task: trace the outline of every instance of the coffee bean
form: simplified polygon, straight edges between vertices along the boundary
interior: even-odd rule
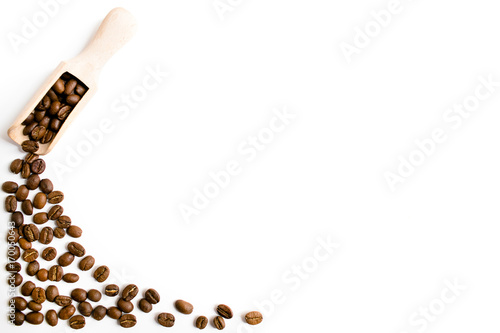
[[[53,265],[49,270],[49,275],[48,277],[50,281],[61,281],[62,278],[64,273],[62,267],[58,265]]]
[[[27,178],[26,185],[29,190],[33,190],[37,189],[40,183],[40,179],[39,175],[35,174],[32,174]]]
[[[20,173],[22,168],[23,162],[21,159],[17,159],[13,161],[10,166],[10,171],[16,174]]]
[[[57,118],[52,118],[49,125],[50,130],[52,130],[56,132],[58,132],[62,124],[61,120],[60,120]]]
[[[34,162],[35,160],[39,159],[39,155],[38,155],[34,153],[29,153],[25,156],[24,160],[26,160],[24,161],[30,164]]]
[[[105,295],[108,296],[115,296],[119,294],[119,287],[115,284],[110,284],[105,287]]]
[[[73,316],[74,312],[75,314],[76,309],[74,305],[70,304],[70,305],[65,306],[60,310],[58,314],[60,319],[66,320]]]
[[[32,130],[30,134],[30,138],[35,141],[39,141],[44,135],[47,129],[46,127],[38,125]]]
[[[28,200],[23,201],[21,205],[21,209],[24,214],[28,215],[32,215],[33,213],[33,206],[31,200],[27,199]]]
[[[80,257],[84,256],[86,251],[85,250],[83,246],[78,243],[74,242],[70,242],[67,247],[69,252],[74,255],[78,257]]]
[[[49,310],[48,310],[45,316],[46,321],[49,325],[54,327],[55,326],[58,324],[58,320],[57,313],[55,310],[51,309]]]
[[[80,101],[81,97],[79,95],[75,94],[70,94],[72,95],[67,96],[66,101],[66,103],[72,106],[74,106]]]
[[[53,247],[46,247],[42,252],[41,256],[44,260],[49,261],[51,261],[56,258],[57,254],[57,250]],[[43,233],[43,230],[42,231]]]
[[[21,171],[21,176],[23,179],[27,179],[31,174],[31,165],[29,163],[23,162],[23,165]]]
[[[52,131],[51,130],[47,130],[44,136],[40,141],[40,143],[44,144],[48,143],[55,137],[55,133]]]
[[[67,232],[68,235],[74,238],[78,238],[81,237],[82,233],[82,229],[79,227],[74,225],[70,225],[72,226],[68,227]]]
[[[65,81],[61,79],[58,79],[54,84],[52,87],[52,90],[56,92],[58,94],[62,94],[64,92],[65,88]]]
[[[63,192],[59,191],[53,191],[48,194],[48,199],[49,203],[53,204],[57,204],[63,201],[64,197],[64,196]]]
[[[25,140],[27,141],[23,141],[21,145],[22,150],[29,153],[35,153],[38,151],[39,147],[39,146],[38,142],[29,140]]]
[[[5,208],[7,211],[8,212],[15,212],[17,208],[17,201],[15,196],[11,195],[10,195],[6,198],[5,203]]]
[[[34,122],[30,124],[25,126],[23,130],[23,135],[24,135],[28,136],[38,125],[38,123],[36,122]],[[43,117],[45,114],[42,115],[42,116]]]
[[[101,301],[100,300],[102,296],[100,292],[98,290],[94,289],[90,289],[87,294],[89,300],[95,302]]]
[[[29,323],[33,325],[38,325],[42,323],[44,318],[43,314],[39,312],[30,312],[25,316],[25,320]]]
[[[18,211],[14,212],[13,212],[11,216],[11,221],[14,222],[16,228],[19,228],[24,222],[24,217],[22,213]]]
[[[15,195],[18,202],[22,202],[22,201],[26,200],[29,194],[29,191],[26,185],[21,185],[16,192],[16,194]]]
[[[90,316],[93,310],[93,309],[92,305],[88,302],[84,301],[78,305],[78,311],[79,311],[81,315],[88,317]]]
[[[52,118],[48,115],[46,115],[40,120],[38,125],[43,127],[47,129],[46,130],[44,134],[44,137],[47,132],[48,131],[51,119]],[[43,137],[39,139],[40,143],[43,138]]]
[[[40,234],[39,230],[36,226],[35,224],[25,224],[23,228],[23,234],[26,239],[31,242],[32,242],[39,239],[39,234]]]
[[[77,274],[73,273],[65,273],[62,278],[65,282],[70,283],[75,283],[79,280],[79,276]]]
[[[33,300],[34,301],[40,304],[42,304],[44,301],[45,303],[46,297],[45,291],[43,288],[39,287],[35,287],[32,292],[31,295],[31,296]]]
[[[15,311],[15,315],[13,323],[17,326],[21,326],[24,322],[25,320],[25,316],[22,312],[18,311]]]
[[[204,316],[199,316],[196,321],[196,322],[195,326],[199,329],[205,329],[208,323],[208,318]]]
[[[103,319],[106,315],[107,311],[106,307],[102,306],[103,305],[98,305],[94,310],[92,313],[92,317],[96,320],[99,321]]]
[[[7,232],[6,239],[9,242],[17,243],[19,240],[20,236],[20,232],[17,228],[13,228]],[[21,229],[24,229],[24,225],[23,226],[22,224]]]
[[[41,174],[45,171],[46,165],[44,160],[42,159],[36,159],[31,165],[31,172],[35,174]],[[49,201],[50,203],[54,203],[52,202],[50,202],[50,199]],[[59,203],[57,202],[55,202],[55,203]]]
[[[225,327],[225,321],[223,317],[219,316],[218,316],[213,319],[213,323],[214,327],[218,329],[219,330],[223,330]]]
[[[218,314],[224,318],[229,319],[230,319],[233,317],[233,313],[231,309],[231,308],[224,304],[221,304],[217,306],[216,310]]]
[[[27,263],[32,262],[36,260],[38,258],[39,254],[37,250],[32,248],[32,249],[25,250],[22,257],[24,261],[29,262]]]
[[[61,108],[57,114],[57,118],[62,121],[66,119],[68,117],[72,110],[72,107],[68,105],[62,107]]]
[[[11,299],[11,303],[13,303],[16,310],[20,311],[24,311],[27,307],[27,302],[23,297],[17,296],[18,297],[14,297]]]
[[[138,293],[139,291],[138,287],[134,284],[129,284],[123,289],[122,293],[122,297],[125,301],[129,301],[133,299]]]
[[[25,126],[30,124],[34,122],[35,120],[34,114],[33,112],[28,115],[28,116],[21,124]]]
[[[17,262],[14,262],[6,264],[6,270],[11,273],[16,273],[20,272],[21,268],[21,265]]]
[[[34,112],[34,122],[35,122],[39,123],[46,115],[47,114],[46,110],[38,110]]]
[[[141,310],[146,313],[148,313],[152,310],[152,306],[150,302],[149,302],[144,298],[140,300],[138,305],[139,305],[140,310]]]
[[[51,302],[54,302],[56,298],[57,297],[59,296],[59,292],[57,286],[53,285],[49,285],[46,289],[46,299]]]
[[[77,82],[75,79],[70,79],[66,84],[64,93],[67,95],[68,95],[72,94],[78,83]]]
[[[40,233],[39,242],[43,244],[48,244],[52,242],[53,238],[53,230],[51,227],[47,226],[42,229]]]
[[[48,95],[45,95],[39,103],[36,108],[38,110],[45,110],[49,108],[51,103],[51,101]]]
[[[47,92],[46,97],[47,95],[50,99],[52,103],[53,102],[59,101],[57,94],[51,89]]]
[[[18,246],[14,246],[13,248],[8,250],[8,255],[10,256],[11,260],[17,260],[19,259],[21,255],[20,252],[20,248]],[[23,256],[24,258],[24,255]]]
[[[38,280],[43,282],[48,280],[48,270],[43,268],[39,270],[36,275]]]
[[[41,193],[41,192],[36,194],[33,200],[33,204],[35,208],[39,209],[43,209],[47,202],[47,196],[45,193]],[[44,214],[47,215],[47,213]]]
[[[72,304],[72,299],[68,296],[59,295],[55,297],[54,301],[58,306],[65,307],[71,304]]]
[[[67,216],[63,215],[64,216],[60,216],[56,221],[56,225],[61,228],[68,228],[71,224],[71,218]]]
[[[21,294],[26,297],[31,295],[33,290],[37,287],[36,286],[33,282],[29,281],[28,281],[24,283],[21,288]]]
[[[145,298],[148,302],[152,304],[156,304],[159,303],[160,299],[160,296],[158,292],[154,289],[150,288],[145,293]]]
[[[85,319],[83,316],[79,315],[76,315],[69,319],[69,324],[72,329],[80,329],[84,327],[85,325]]]
[[[86,300],[87,298],[87,291],[81,288],[76,288],[71,291],[71,298],[77,302],[82,302]]]
[[[23,281],[23,276],[22,278],[21,274],[17,273],[14,276],[14,285],[17,287],[21,285]]]
[[[42,305],[33,301],[30,301],[28,304],[28,308],[33,311],[38,312],[42,310]]]
[[[19,240],[19,244],[22,249],[26,250],[31,248],[32,247],[32,243],[28,241],[24,238],[20,238]]]
[[[107,310],[107,314],[110,318],[115,319],[119,319],[122,315],[122,311],[116,307],[114,306],[112,307],[111,307]]]
[[[35,260],[35,261],[30,262],[27,266],[26,271],[29,276],[35,276],[38,272],[40,268],[39,262]]]
[[[58,101],[54,101],[51,105],[49,111],[48,109],[48,113],[51,115],[49,116],[56,116],[59,111],[61,107],[61,103]]]
[[[80,270],[84,271],[88,271],[89,270],[94,266],[95,260],[92,256],[86,256],[86,257],[82,259],[79,263],[79,266]]]
[[[42,181],[41,179],[39,186],[40,186],[40,190],[44,193],[48,194],[52,192],[53,190],[53,183],[48,179],[43,179]]]
[[[63,212],[63,207],[59,205],[55,205],[49,210],[48,215],[47,215],[50,220],[56,220],[60,217]],[[57,222],[56,223],[57,225]]]
[[[35,214],[33,217],[33,222],[37,224],[42,224],[46,223],[49,219],[48,218],[48,214],[44,212],[42,212]]]
[[[14,192],[15,194],[18,189],[18,184],[12,181],[7,181],[2,184],[2,190],[7,193],[13,194]]]
[[[261,313],[257,311],[253,311],[248,313],[245,315],[245,320],[248,324],[252,325],[256,325],[262,322],[263,321],[263,317]]]
[[[62,228],[60,228],[58,227],[54,229],[54,235],[55,237],[61,239],[59,238],[63,238],[66,234],[65,230]]]
[[[174,326],[175,320],[175,316],[170,313],[161,313],[157,316],[157,320],[159,324],[165,327],[170,327]]]
[[[124,300],[123,298],[120,298],[117,303],[118,308],[123,312],[125,313],[129,313],[133,311],[134,307],[132,303],[132,302]]]
[[[110,271],[108,267],[106,266],[99,266],[94,272],[94,278],[99,282],[104,282],[108,277],[110,273]]]
[[[75,89],[75,91],[78,95],[82,96],[86,93],[87,89],[81,85],[79,84],[78,84]]]
[[[126,315],[122,315],[119,320],[120,325],[125,328],[130,328],[136,325],[137,321],[135,316],[131,314],[124,314]]]
[[[183,300],[177,300],[174,304],[176,309],[181,313],[186,314],[191,314],[193,311],[193,305]]]

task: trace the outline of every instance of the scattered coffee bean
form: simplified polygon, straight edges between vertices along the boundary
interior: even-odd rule
[[[225,322],[224,318],[220,316],[216,316],[213,320],[213,326],[219,330],[223,330],[225,327]]]
[[[32,247],[32,243],[28,241],[24,238],[20,238],[18,242],[19,242],[20,247],[24,250],[30,249]]]
[[[9,242],[17,243],[19,240],[21,235],[24,233],[16,228],[12,228],[14,229],[9,230],[6,235],[6,240]],[[25,225],[21,226],[21,230],[24,230],[24,226]]]
[[[221,304],[217,306],[216,310],[219,315],[226,319],[230,319],[233,317],[233,313],[230,307],[224,304]]]
[[[21,274],[17,273],[14,276],[14,284],[16,287],[21,285],[23,281],[23,276],[22,278]]]
[[[22,231],[25,238],[30,242],[32,242],[39,239],[40,232],[39,231],[35,224],[27,224],[23,227]]]
[[[88,302],[84,301],[85,302],[81,302],[78,306],[78,311],[79,311],[81,315],[88,317],[92,314],[93,309],[92,305]]]
[[[85,319],[83,316],[79,315],[74,315],[76,316],[71,317],[69,321],[69,324],[72,329],[80,329],[84,327],[85,325]]]
[[[48,213],[48,218],[51,220],[57,220],[62,214],[64,210],[62,206],[58,205],[53,205],[55,206],[51,207]]]
[[[100,301],[102,296],[100,292],[98,290],[94,289],[90,289],[87,293],[88,299],[91,301],[96,302]]]
[[[47,195],[44,193],[41,192],[36,194],[33,200],[33,206],[37,209],[43,209],[45,206],[47,202]],[[47,216],[47,213],[44,214]]]
[[[18,184],[14,182],[10,181],[7,181],[2,184],[2,190],[7,193],[11,194],[16,193],[16,192],[18,189]]]
[[[31,174],[31,167],[29,163],[23,162],[22,168],[21,171],[21,177],[24,179],[28,179]]]
[[[152,304],[145,299],[144,298],[140,300],[138,305],[139,305],[140,310],[146,313],[149,313],[152,309]]]
[[[88,271],[89,270],[94,266],[95,260],[92,256],[86,256],[79,262],[79,266],[80,270],[84,271]]]
[[[73,289],[70,295],[72,299],[76,301],[77,302],[81,302],[86,301],[87,297],[87,291],[81,288],[75,288],[77,289]]]
[[[69,266],[74,260],[74,258],[75,258],[73,254],[69,252],[66,252],[59,257],[58,260],[59,265],[63,267]]]
[[[60,239],[64,237],[66,234],[65,230],[62,228],[61,228],[58,227],[54,229],[54,235],[55,237]]]
[[[24,159],[25,161],[26,162],[30,164],[34,162],[36,160],[40,158],[40,156],[34,153],[28,153]]]
[[[122,311],[116,307],[114,306],[112,307],[111,307],[107,310],[107,314],[110,318],[115,319],[119,319],[122,315]]]
[[[76,310],[75,306],[71,304],[66,306],[65,306],[60,310],[58,314],[60,319],[65,320],[70,319],[68,318],[72,317]]]
[[[29,191],[26,185],[21,185],[16,192],[16,194],[15,195],[18,202],[22,202],[22,201],[26,200],[29,194]]]
[[[27,266],[26,271],[29,276],[35,276],[38,272],[40,268],[38,261],[34,260],[36,261],[30,262]]]
[[[33,206],[31,200],[27,199],[28,200],[23,201],[21,205],[21,209],[24,214],[28,215],[32,215],[33,213]]]
[[[6,264],[6,269],[7,271],[12,273],[16,273],[20,272],[21,268],[21,265],[17,262],[12,262],[14,263],[10,263]]]
[[[33,301],[30,301],[28,304],[28,308],[33,311],[38,312],[42,310],[42,305]]]
[[[28,297],[26,296],[31,296],[32,292],[36,287],[36,286],[33,282],[29,281],[28,281],[24,283],[21,288],[21,293],[22,295]]]
[[[262,322],[263,321],[263,317],[261,313],[257,311],[253,311],[248,313],[245,315],[245,320],[248,324],[252,325],[256,325]]]
[[[92,317],[96,320],[99,321],[103,319],[106,315],[107,311],[106,307],[102,306],[103,305],[98,305],[94,310],[92,313]]]
[[[13,212],[11,216],[11,221],[14,222],[16,228],[19,228],[24,222],[24,217],[22,213],[18,211],[14,212]]]
[[[6,198],[5,203],[5,208],[7,211],[8,212],[15,212],[17,208],[17,200],[15,196],[14,195],[10,195]]]
[[[42,323],[44,318],[43,314],[39,312],[30,312],[25,316],[25,320],[29,323],[33,325],[38,325]]]
[[[31,296],[33,300],[34,301],[40,304],[42,304],[44,301],[45,303],[46,297],[45,291],[43,288],[39,287],[35,287],[32,292],[31,295]]]
[[[20,252],[20,248],[18,246],[14,246],[13,248],[8,251],[8,254],[12,260],[17,260],[19,259],[21,255]]]
[[[125,301],[129,301],[133,299],[138,293],[139,291],[138,287],[134,284],[129,284],[123,289],[122,293],[122,297]]]
[[[70,217],[64,215],[57,218],[56,223],[57,226],[61,228],[65,228],[65,229],[71,226],[71,222],[72,222]]]
[[[150,288],[145,293],[145,298],[148,302],[152,304],[156,304],[159,303],[160,299],[160,296],[158,292],[154,289]]]
[[[29,263],[34,261],[38,258],[39,254],[37,250],[32,248],[32,249],[25,250],[22,257],[24,261],[28,262]]]
[[[79,276],[77,274],[73,273],[65,273],[62,278],[65,282],[70,283],[75,283],[79,280]]]
[[[196,321],[196,322],[195,326],[199,329],[205,329],[208,323],[208,318],[204,316],[199,316]]]
[[[59,295],[55,297],[54,301],[58,306],[65,307],[72,304],[72,299],[68,296]]]
[[[45,171],[46,165],[44,160],[42,159],[36,159],[31,165],[31,172],[35,174],[41,174]],[[59,202],[54,202],[57,203]],[[53,203],[52,201],[51,203]],[[50,200],[49,201],[50,203]]]
[[[46,289],[46,299],[51,302],[54,302],[56,298],[57,297],[59,296],[59,292],[57,287],[54,285],[49,285]]]
[[[134,307],[133,303],[129,301],[127,301],[122,298],[120,298],[117,303],[117,307],[123,312],[125,313],[129,313],[133,311]]]
[[[62,202],[64,200],[64,196],[63,192],[59,191],[52,191],[47,195],[49,203],[53,204],[57,204]]]
[[[53,190],[53,183],[48,179],[43,179],[42,181],[41,179],[39,186],[41,191],[46,194],[50,194]]]
[[[21,312],[20,311],[16,311],[15,313],[15,317],[13,322],[15,326],[20,326],[24,323],[25,319],[25,315]]]
[[[12,299],[15,309],[19,311],[24,311],[27,307],[27,302],[23,297],[17,296],[18,297],[13,297]]]
[[[94,278],[99,282],[103,282],[108,278],[110,271],[108,267],[106,266],[99,266],[94,272]]]
[[[64,272],[62,267],[58,265],[54,265],[49,269],[49,273],[48,277],[50,281],[61,281],[61,280],[63,277]],[[69,281],[64,280],[67,282]]]
[[[22,150],[29,153],[35,153],[38,151],[39,147],[39,143],[34,141],[29,140],[25,140],[27,141],[22,142],[21,145]]]
[[[43,268],[39,270],[36,275],[38,280],[42,282],[43,282],[47,281],[48,277],[48,270],[44,268]]]
[[[161,313],[157,316],[157,320],[159,324],[165,327],[170,327],[174,326],[175,320],[175,316],[170,313]]]
[[[126,315],[122,315],[119,320],[120,325],[125,328],[130,328],[136,325],[137,321],[135,316],[131,314],[124,314]]]
[[[115,296],[119,294],[119,287],[115,284],[110,284],[105,287],[105,295],[108,296]]]
[[[42,212],[35,214],[33,217],[33,222],[36,224],[43,224],[47,222],[48,221],[48,217],[47,213],[43,212]]]
[[[71,225],[71,226],[67,228],[67,234],[72,237],[74,238],[78,238],[81,237],[82,233],[82,229],[80,227],[73,225]]]
[[[193,308],[192,304],[182,300],[177,300],[174,304],[176,309],[181,313],[184,314],[190,314],[193,312]]]
[[[74,255],[78,257],[81,257],[85,255],[85,248],[81,245],[78,243],[74,242],[70,242],[67,247],[69,252]]]
[[[49,310],[48,310],[45,316],[46,321],[49,325],[54,327],[55,326],[58,324],[58,318],[57,313],[55,310],[51,309]]]
[[[41,230],[39,238],[39,242],[43,244],[48,244],[52,242],[54,234],[53,235],[53,230],[52,228],[47,226],[48,227],[45,227]]]
[[[33,190],[37,189],[40,183],[40,179],[39,175],[35,174],[33,174],[29,176],[26,181],[26,185],[29,190]]]
[[[23,161],[20,159],[16,159],[11,163],[10,168],[11,172],[16,173],[14,174],[19,174],[21,171],[23,165]]]

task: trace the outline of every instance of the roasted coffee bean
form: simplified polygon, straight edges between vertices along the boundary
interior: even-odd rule
[[[31,295],[33,290],[37,287],[36,286],[33,282],[29,281],[28,281],[24,283],[21,288],[21,294],[26,297]]]
[[[22,213],[18,211],[14,212],[13,212],[11,216],[11,221],[14,222],[16,228],[19,228],[24,222],[24,217]]]
[[[28,153],[25,158],[24,161],[30,164],[34,162],[35,160],[39,159],[39,155],[38,155],[34,153]]]
[[[61,107],[61,103],[58,101],[54,101],[51,105],[51,106],[48,112],[52,116],[56,116],[59,111]]]
[[[70,304],[70,305],[65,306],[59,311],[59,315],[58,313],[60,319],[66,320],[73,316],[74,312],[75,314],[76,309],[74,305]]]
[[[33,190],[37,189],[40,183],[40,179],[39,175],[35,174],[32,174],[27,178],[26,185],[29,190]]]
[[[28,304],[28,308],[33,311],[38,312],[42,310],[42,305],[33,301],[30,301]]]
[[[57,254],[57,250],[53,247],[46,247],[42,252],[41,256],[44,260],[49,261],[51,261],[56,258]],[[43,230],[42,231],[43,233]]]
[[[87,89],[81,85],[79,84],[78,84],[75,89],[75,91],[78,95],[82,96],[86,93]]]
[[[57,118],[62,121],[66,119],[68,117],[72,110],[72,107],[68,105],[62,107],[61,108],[57,114]]]
[[[43,209],[47,202],[47,196],[45,193],[41,193],[41,192],[36,194],[33,200],[33,206],[38,209]],[[44,214],[47,216],[47,213]]]
[[[16,262],[14,262],[6,264],[6,269],[7,271],[12,273],[16,273],[20,272],[21,268],[21,267],[20,263]]]
[[[226,319],[230,319],[233,317],[233,313],[230,307],[224,304],[221,304],[217,306],[216,310],[219,315]]]
[[[120,298],[117,303],[118,308],[123,312],[125,313],[129,313],[133,311],[134,307],[133,303],[129,301],[127,301],[122,298]]]
[[[39,185],[40,189],[43,193],[48,194],[52,192],[53,190],[53,183],[48,179],[45,179],[41,180]]]
[[[55,118],[51,120],[49,126],[50,130],[54,130],[52,131],[58,132],[62,124],[61,120]]]
[[[39,147],[39,146],[38,142],[33,141],[29,140],[25,140],[27,141],[23,141],[21,145],[22,150],[29,153],[35,153],[38,151]]]
[[[102,296],[100,292],[98,290],[94,289],[90,289],[87,294],[89,300],[94,302],[98,302],[100,300]]]
[[[29,194],[29,191],[26,185],[21,185],[16,192],[16,194],[15,195],[18,202],[22,202],[22,201],[26,200]]]
[[[49,270],[49,275],[48,277],[50,281],[61,281],[62,278],[64,273],[62,267],[58,265],[53,265]]]
[[[23,179],[27,179],[31,174],[31,165],[29,163],[23,162],[23,165],[21,171],[21,176]]]
[[[116,307],[114,306],[109,308],[108,307],[107,314],[108,316],[113,319],[119,319],[122,315],[122,311]]]
[[[72,304],[72,299],[68,296],[59,295],[55,297],[54,301],[58,306],[65,307],[71,304]]]
[[[72,290],[70,295],[72,299],[76,301],[77,302],[82,302],[86,300],[87,298],[87,291],[81,288],[76,288]]]
[[[56,93],[51,89],[47,92],[46,97],[47,95],[50,99],[52,103],[53,102],[60,100],[59,99]]]
[[[47,115],[44,117],[39,122],[39,126],[42,126],[47,129],[46,130],[44,134],[44,137],[47,132],[50,124],[51,118],[51,117]],[[42,137],[43,138],[39,139],[40,141],[44,138]]]
[[[5,208],[7,211],[8,212],[15,212],[17,208],[17,201],[15,196],[14,195],[10,195],[6,198],[5,203]]]
[[[36,107],[36,110],[45,110],[49,108],[51,103],[49,96],[45,95]]]
[[[139,304],[139,307],[143,312],[148,313],[152,310],[152,305],[144,298],[140,300],[138,306]]]
[[[42,159],[36,159],[31,165],[31,172],[35,174],[41,174],[45,171],[46,165],[44,160]],[[58,203],[61,201],[55,202],[51,202],[49,197],[49,202],[52,203]]]
[[[18,297],[14,297],[11,299],[11,303],[13,303],[16,310],[20,311],[24,311],[27,307],[27,302],[23,297],[17,296]]]
[[[261,313],[257,311],[253,311],[248,313],[245,315],[245,320],[248,324],[252,325],[256,325],[262,322],[263,321],[263,317]]]
[[[54,302],[56,298],[57,297],[59,296],[59,292],[57,286],[53,285],[49,285],[46,289],[46,299],[51,302]]]
[[[63,192],[59,191],[53,191],[48,194],[48,199],[49,203],[53,204],[57,204],[63,201],[64,197],[64,196]]]
[[[130,328],[136,325],[137,321],[136,317],[134,315],[130,314],[124,314],[126,315],[122,315],[119,320],[120,325],[125,328]]]
[[[47,113],[46,110],[38,110],[34,112],[34,121],[38,123],[45,117]]]
[[[36,275],[38,280],[43,282],[48,280],[48,270],[43,268],[39,270]]]
[[[21,255],[20,248],[18,246],[14,246],[13,248],[8,250],[8,254],[11,259],[15,261],[19,259]],[[23,255],[23,260],[24,258],[24,253]]]
[[[106,307],[102,306],[103,305],[99,305],[93,310],[92,315],[92,316],[95,320],[99,321],[103,319],[106,315],[107,311]]]
[[[64,80],[60,79],[58,79],[54,84],[52,87],[52,90],[56,92],[58,94],[62,94],[64,92],[65,88],[65,84]]]
[[[129,284],[123,289],[122,293],[122,297],[125,301],[129,301],[133,299],[138,293],[139,291],[138,287],[134,284]]]
[[[66,282],[69,283],[75,283],[79,280],[79,276],[77,274],[73,273],[68,273],[64,274],[62,279]]]
[[[14,284],[16,287],[21,285],[23,281],[23,278],[21,274],[17,273],[14,276]]]
[[[195,326],[199,329],[205,329],[208,323],[208,318],[204,316],[199,316],[196,321],[196,322]]]
[[[66,84],[64,93],[67,95],[73,94],[74,90],[76,87],[78,83],[77,82],[75,79],[70,79]]]
[[[214,327],[218,329],[219,330],[223,330],[225,327],[225,321],[223,317],[219,316],[218,316],[213,319],[213,323]]]
[[[46,298],[45,290],[41,287],[35,287],[32,292],[31,294],[32,300],[40,304],[43,304],[41,303],[45,302]]]
[[[57,313],[55,310],[51,309],[49,310],[48,310],[45,316],[46,321],[49,325],[54,327],[55,326],[58,324],[58,320]]]
[[[44,319],[44,317],[42,313],[38,312],[29,312],[25,317],[26,322],[27,322],[33,325],[38,325],[42,323]]]
[[[30,138],[35,141],[42,139],[47,129],[46,127],[38,125],[32,130],[30,134]]]
[[[44,144],[48,143],[55,137],[55,133],[53,131],[49,130],[47,130],[44,135],[42,139],[40,139],[40,143]]]
[[[37,262],[36,260],[31,262],[27,265],[26,272],[29,276],[35,276],[38,272],[40,268],[38,261]]]
[[[108,267],[106,266],[99,266],[94,272],[94,278],[99,282],[104,282],[108,277],[110,273],[110,271]]]
[[[22,234],[17,228],[13,228],[7,232],[7,235],[6,240],[9,242],[17,243],[18,242],[20,237]],[[24,225],[23,226],[22,224],[21,229],[24,229]]]
[[[20,238],[19,240],[19,244],[22,249],[25,250],[30,249],[32,247],[32,243],[28,241],[24,238]]]
[[[150,288],[145,293],[145,298],[148,302],[152,304],[156,304],[159,303],[160,299],[160,296],[158,292],[154,289]]]
[[[54,235],[55,237],[61,239],[59,238],[63,238],[66,234],[65,230],[62,228],[60,228],[58,227],[54,229]]]
[[[84,256],[86,251],[85,251],[84,247],[80,244],[75,242],[70,242],[67,247],[69,252],[74,255],[78,257],[80,257]]]
[[[23,313],[19,311],[15,311],[14,319],[13,324],[17,326],[21,326],[24,323],[25,319],[25,315]]]
[[[37,224],[42,224],[46,223],[49,219],[48,218],[48,214],[44,212],[42,212],[35,214],[33,217],[33,222]]]
[[[193,310],[193,305],[183,300],[177,300],[174,304],[176,309],[181,313],[186,314],[191,314]]]
[[[18,189],[18,184],[12,181],[7,181],[2,184],[2,190],[7,193],[13,194],[14,192],[15,194]]]
[[[81,237],[82,233],[82,229],[80,227],[73,225],[71,225],[71,226],[67,228],[67,234],[72,237],[74,238],[78,238]]]
[[[60,216],[56,221],[56,225],[61,228],[68,228],[71,224],[71,218],[68,217],[68,216],[62,215],[64,216]]]
[[[105,287],[105,295],[108,296],[115,296],[119,294],[119,287],[115,284],[110,284]]]
[[[32,242],[39,239],[39,234],[40,234],[39,230],[36,226],[35,224],[25,224],[23,228],[23,234],[26,239],[27,240],[31,242]]]
[[[92,305],[88,302],[84,301],[78,305],[78,311],[79,311],[81,315],[88,317],[92,314],[93,309]]]
[[[23,125],[25,126],[30,124],[34,122],[35,120],[34,112],[33,112],[31,113],[30,113],[26,119],[22,122],[22,126]]]
[[[80,270],[84,271],[88,271],[89,270],[94,266],[95,260],[92,256],[86,256],[79,262],[79,266]]]
[[[23,165],[23,161],[21,159],[17,159],[13,161],[10,166],[10,171],[16,174],[20,173]]]
[[[53,238],[53,230],[52,228],[47,226],[42,229],[40,233],[39,242],[43,244],[48,244],[52,242]]]
[[[157,320],[159,324],[165,327],[170,327],[174,326],[175,320],[175,316],[170,313],[161,313],[157,316]]]
[[[52,206],[48,213],[48,218],[51,220],[56,220],[61,217],[61,215],[63,212],[63,207],[59,205]],[[57,225],[57,222],[56,223]]]
[[[23,130],[23,135],[24,135],[28,136],[38,125],[38,123],[36,122],[34,122],[30,124],[25,126]]]
[[[80,101],[81,97],[79,95],[75,94],[72,94],[66,97],[66,103],[69,105],[74,106]]]
[[[23,201],[21,205],[21,209],[24,214],[28,215],[32,215],[33,213],[33,206],[31,200],[27,199],[28,200]]]
[[[22,257],[24,261],[29,262],[27,263],[32,262],[36,260],[38,258],[39,254],[37,250],[33,248],[30,249],[26,250],[25,250]]]

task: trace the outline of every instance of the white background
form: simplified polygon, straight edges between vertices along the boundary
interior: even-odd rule
[[[23,26],[42,10],[41,1],[3,1],[0,10],[1,180],[22,180],[8,171],[9,162],[24,155],[5,133],[27,101],[60,61],[72,58],[84,47],[109,9],[123,5],[136,16],[139,28],[133,40],[111,59],[101,74],[99,91],[46,159],[48,166],[46,174],[65,193],[64,212],[85,231],[80,241],[100,264],[107,264],[113,272],[110,280],[121,286],[134,282],[143,290],[156,287],[163,299],[148,315],[135,310],[139,323],[130,331],[162,331],[154,319],[159,312],[171,312],[178,318],[172,331],[193,332],[196,315],[214,316],[213,306],[224,302],[232,307],[236,318],[227,321],[227,332],[491,332],[499,330],[499,199],[500,87],[455,130],[442,119],[447,109],[473,95],[481,76],[500,81],[499,5],[489,0],[461,1],[401,0],[399,13],[348,62],[340,47],[342,42],[353,44],[357,31],[374,20],[370,12],[386,9],[390,1],[338,1],[234,0],[222,20],[211,1],[71,1],[56,8],[53,16],[16,49],[7,36],[22,35]],[[445,130],[448,138],[392,192],[383,173],[398,171],[398,155],[407,158],[417,147],[414,141],[429,138],[436,127]],[[240,162],[241,172],[187,224],[179,211],[180,204],[192,205],[195,189],[203,189],[211,180],[208,173],[222,171],[231,159]],[[237,147],[267,127],[275,110],[285,107],[297,117],[249,162]],[[170,75],[125,117],[115,112],[123,96],[139,89],[149,70],[158,68]],[[102,119],[110,119],[113,129],[93,145],[84,160],[68,165],[71,154],[88,143],[84,133],[97,130]],[[278,289],[283,295],[272,311],[268,308],[263,324],[255,327],[244,325],[241,316],[269,299]],[[314,254],[319,238],[337,240],[341,246],[315,267]],[[448,279],[468,288],[442,309],[440,298]],[[89,318],[86,331],[122,331],[109,317],[99,322]],[[439,314],[418,325],[410,321],[418,310],[432,305]],[[187,299],[196,307],[192,316],[181,315],[172,308],[175,299]],[[305,264],[311,273],[292,286],[290,268]],[[88,273],[81,274],[79,287],[102,289]],[[15,328],[1,320],[1,331],[29,332],[30,324]],[[67,324],[61,321],[55,329],[43,323],[37,331],[66,331]],[[7,283],[1,283],[0,304],[7,304]],[[69,238],[53,242],[62,253]],[[9,214],[3,212],[2,230],[6,231]],[[61,293],[68,294],[71,286],[60,283]],[[110,306],[113,300],[106,298],[103,305]],[[76,271],[76,262],[65,271]],[[46,302],[44,311],[54,306]]]

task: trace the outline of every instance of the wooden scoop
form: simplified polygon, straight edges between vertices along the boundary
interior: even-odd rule
[[[74,76],[87,86],[88,90],[79,101],[65,120],[61,127],[54,137],[49,143],[41,144],[37,154],[44,155],[50,152],[65,132],[71,123],[95,93],[97,89],[97,83],[100,72],[104,65],[114,53],[130,40],[136,30],[136,22],[133,16],[129,12],[122,8],[116,8],[111,10],[102,22],[97,32],[93,38],[83,51],[76,57],[68,61],[64,61],[58,66],[32,98],[18,117],[8,131],[9,137],[14,141],[19,144],[30,138],[22,133],[24,126],[22,123],[34,109],[63,73],[68,72]]]

